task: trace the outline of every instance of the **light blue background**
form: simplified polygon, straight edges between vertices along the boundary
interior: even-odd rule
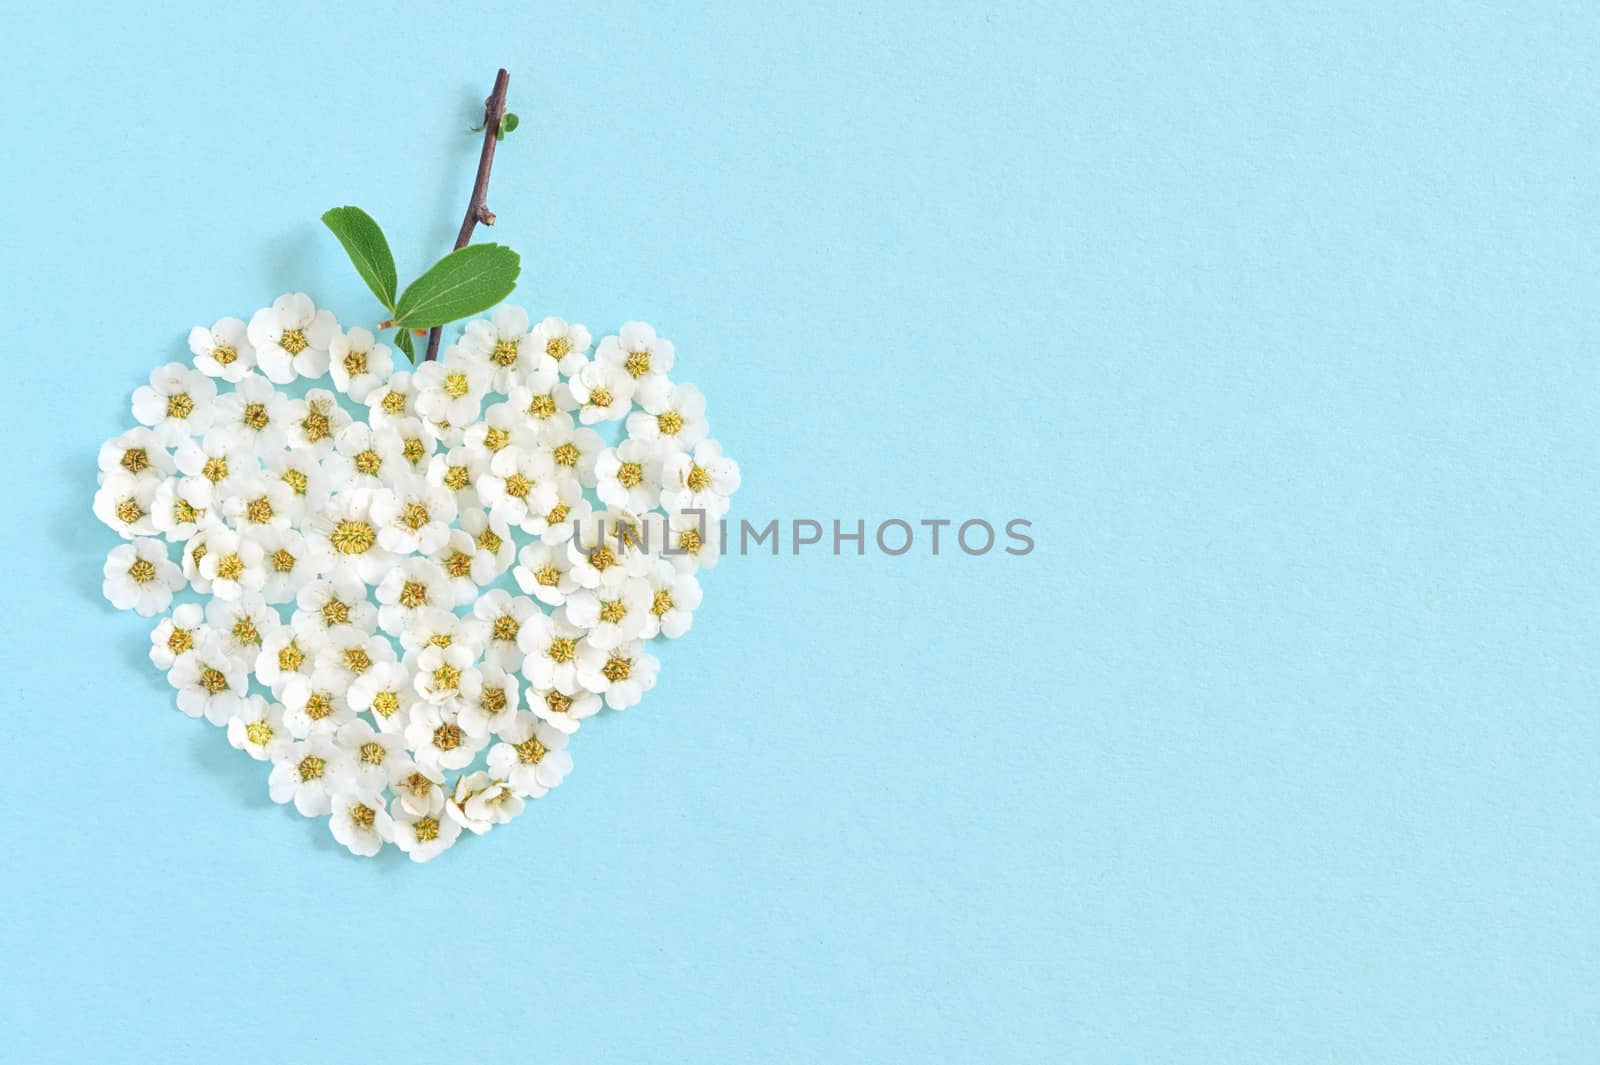
[[[258,12],[181,0],[117,17],[85,4],[31,4],[6,16],[3,286],[10,390],[5,407],[4,829],[0,831],[0,1057],[17,1062],[155,1061],[1592,1062],[1600,1052],[1600,718],[1596,718],[1600,123],[1595,106],[1600,20],[1586,5],[1329,5],[1291,14],[1254,4],[710,7],[459,8],[278,4]],[[130,423],[127,394],[200,323],[303,287],[355,322],[374,307],[316,216],[349,201],[377,215],[412,272],[449,245],[477,150],[465,128],[502,63],[524,126],[503,145],[493,180],[494,236],[524,253],[523,301],[606,330],[637,316],[672,338],[746,478],[736,513],[749,517],[1031,517],[1040,546],[1031,556],[731,560],[708,577],[706,604],[645,705],[583,730],[572,779],[522,821],[426,866],[347,859],[324,830],[267,803],[264,771],[183,715],[145,659],[147,623],[101,602],[99,564],[114,540],[89,515],[96,444]]]

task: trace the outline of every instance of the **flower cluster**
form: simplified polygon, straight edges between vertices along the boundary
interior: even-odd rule
[[[225,728],[231,745],[270,765],[269,795],[308,816],[328,816],[332,834],[355,854],[373,855],[391,841],[417,862],[433,858],[466,831],[482,835],[561,783],[573,765],[566,745],[586,717],[635,705],[655,683],[659,664],[646,641],[683,636],[702,597],[696,573],[717,563],[719,525],[740,472],[708,435],[704,398],[693,385],[673,382],[674,346],[639,322],[593,344],[585,327],[506,306],[470,323],[437,360],[404,370],[367,329],[345,329],[303,294],[288,294],[244,321],[228,317],[190,332],[193,365],[165,364],[131,398],[136,427],[101,446],[94,513],[126,540],[106,557],[103,592],[115,607],[164,617],[151,634],[150,658],[176,689],[179,710]]]

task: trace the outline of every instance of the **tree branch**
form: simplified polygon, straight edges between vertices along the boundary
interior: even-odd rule
[[[509,74],[503,67],[497,74],[491,95],[485,100],[484,138],[474,184],[466,213],[454,245],[457,250],[468,245],[477,223],[492,226],[496,217],[487,207],[487,190],[502,117],[505,113]],[[424,361],[436,360],[441,334],[441,327],[436,326],[431,329]]]

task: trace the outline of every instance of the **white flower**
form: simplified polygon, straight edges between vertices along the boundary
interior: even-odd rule
[[[211,423],[217,391],[216,384],[209,378],[174,361],[158,368],[150,374],[150,384],[136,389],[132,397],[132,413],[141,424],[150,427],[156,438],[165,446],[172,446],[189,436],[204,433]]]
[[[393,841],[395,836],[395,823],[385,808],[380,791],[354,790],[342,790],[331,797],[329,826],[332,835],[354,855],[366,857],[374,856],[381,850],[384,843]]]
[[[330,374],[336,388],[358,403],[364,402],[369,394],[382,386],[392,372],[394,363],[392,351],[386,344],[377,343],[371,331],[355,326],[347,332],[335,335],[330,342]]]
[[[314,581],[301,588],[295,599],[297,607],[291,621],[297,631],[325,634],[344,626],[349,626],[370,635],[377,630],[377,609],[368,601],[365,586],[359,579],[348,574],[335,574],[330,577]]]
[[[522,624],[530,617],[541,612],[537,604],[524,596],[513,596],[507,590],[497,588],[488,591],[474,601],[472,614],[485,627],[486,633],[483,656],[485,663],[509,670],[521,669],[525,654],[517,643]]]
[[[306,584],[327,572],[333,561],[325,544],[311,545],[300,532],[290,529],[264,528],[250,534],[263,550],[266,578],[261,592],[265,601],[272,604],[291,603]]]
[[[578,690],[578,658],[584,644],[584,630],[569,621],[565,608],[557,608],[551,615],[537,614],[529,616],[524,622],[518,635],[518,646],[524,652],[523,674],[537,690],[556,689],[569,693]]]
[[[669,517],[654,513],[645,515],[643,521],[647,543],[682,572],[692,573],[699,569],[711,570],[719,559],[722,540],[722,523],[702,513],[683,512],[673,514]]]
[[[573,692],[563,692],[557,689],[541,690],[530,688],[527,694],[527,701],[532,713],[561,733],[570,735],[579,729],[579,722],[599,712],[603,703],[599,695],[580,688]]]
[[[480,750],[489,743],[487,734],[476,738],[460,726],[456,709],[452,706],[439,705],[423,702],[415,706],[404,735],[406,744],[412,750],[414,759],[419,766],[442,770],[460,770],[471,764]]]
[[[176,473],[176,465],[170,452],[165,448],[152,430],[145,428],[134,428],[104,442],[99,450],[98,461],[101,482],[109,474],[119,471],[135,477],[159,481]]]
[[[408,475],[424,476],[436,446],[435,434],[419,420],[413,419],[395,419],[376,432],[375,439],[376,445],[386,458],[382,476],[385,481],[391,484]]]
[[[445,575],[449,592],[443,605],[457,606],[471,603],[479,596],[480,586],[490,583],[494,578],[495,557],[485,552],[479,552],[470,534],[461,529],[451,529],[447,543],[430,557]]]
[[[702,593],[699,583],[692,574],[680,570],[664,557],[654,563],[647,579],[651,595],[651,606],[640,636],[648,640],[658,635],[673,639],[680,637],[691,628],[693,611],[700,605]]]
[[[634,398],[642,410],[627,415],[626,430],[630,437],[660,441],[674,450],[690,450],[708,435],[709,425],[705,417],[706,402],[702,393],[692,384],[682,383],[674,385],[662,378],[641,384]]]
[[[675,358],[674,345],[669,341],[659,337],[650,325],[640,322],[626,322],[621,328],[618,335],[603,338],[596,351],[595,362],[620,368],[641,388],[665,380],[665,374],[672,369]]]
[[[338,325],[331,311],[317,309],[305,293],[281,295],[270,307],[257,311],[248,324],[247,334],[256,351],[257,362],[267,378],[278,384],[286,384],[298,377],[317,378],[326,374],[329,364],[329,346],[338,331]]]
[[[372,389],[363,400],[369,409],[368,421],[373,428],[383,428],[396,419],[417,417],[415,402],[416,392],[410,371],[400,370],[391,374],[386,382]]]
[[[524,416],[509,403],[498,403],[489,407],[480,419],[465,428],[462,435],[462,446],[474,449],[480,449],[492,456],[507,447],[514,445],[525,450],[536,447],[539,441],[537,432]]]
[[[462,830],[460,823],[439,813],[416,814],[397,798],[390,804],[393,821],[394,843],[415,862],[427,862],[454,844]]]
[[[244,751],[257,761],[271,761],[285,753],[292,744],[293,740],[283,722],[281,708],[259,695],[252,694],[245,699],[227,723],[227,733],[230,744],[235,748]]]
[[[243,448],[259,455],[282,449],[287,441],[290,427],[291,401],[277,390],[269,380],[259,374],[251,373],[243,377],[237,384],[234,391],[220,395],[215,402],[211,433],[227,437]]]
[[[580,589],[572,594],[566,605],[567,616],[573,624],[586,630],[587,643],[605,651],[638,638],[644,630],[652,605],[652,594],[649,583],[644,578],[630,578],[614,587],[597,590]]]
[[[192,537],[212,506],[212,486],[204,477],[170,477],[158,483],[153,500],[151,516],[156,530],[170,542],[179,543]]]
[[[456,646],[465,648],[476,658],[481,640],[481,624],[474,619],[461,617],[444,608],[426,608],[415,611],[411,622],[400,635],[401,642],[407,653],[408,664],[415,668],[415,658],[429,647],[447,647]]]
[[[474,484],[477,478],[488,471],[491,455],[482,449],[459,445],[442,454],[435,453],[429,459],[425,476],[430,484],[444,488],[452,493],[460,513],[480,505]]]
[[[398,734],[376,731],[367,720],[355,719],[341,725],[336,734],[336,743],[349,753],[352,776],[356,787],[363,791],[380,792],[387,786],[394,765],[408,758],[402,737]]]
[[[410,759],[397,760],[391,768],[389,787],[396,797],[395,801],[416,817],[442,814],[445,802],[442,771],[420,766]]]
[[[176,465],[185,476],[202,476],[211,484],[214,498],[218,500],[237,491],[243,477],[260,469],[257,458],[242,441],[225,433],[209,433],[201,440],[185,439],[179,442],[175,455]]]
[[[415,409],[424,420],[464,428],[477,419],[482,402],[490,383],[490,375],[484,364],[473,359],[456,345],[449,345],[436,361],[426,361],[413,372],[411,384],[416,388]]]
[[[384,549],[400,555],[415,553],[430,554],[439,550],[449,538],[450,525],[457,515],[456,501],[449,490],[431,484],[422,477],[408,476],[396,481],[393,486],[374,492],[371,505],[372,520],[378,529],[378,543]]]
[[[603,439],[595,430],[575,426],[569,417],[564,415],[550,420],[545,429],[542,438],[550,451],[560,473],[566,478],[574,480],[583,487],[596,487],[596,462],[606,446]]]
[[[288,509],[290,520],[298,526],[310,515],[320,511],[331,494],[327,475],[313,452],[304,448],[274,453],[263,458],[262,465],[266,473],[277,478],[289,486],[293,494]]]
[[[337,684],[348,686],[379,664],[396,662],[396,656],[393,644],[386,637],[365,633],[352,626],[345,625],[329,631],[326,641],[318,652],[317,667],[319,673],[338,678]]]
[[[110,528],[126,539],[151,535],[157,531],[153,510],[158,483],[150,478],[140,477],[118,470],[106,475],[94,496],[93,509],[95,516]]]
[[[571,756],[565,750],[569,735],[527,712],[518,712],[515,721],[502,733],[502,741],[492,748],[487,757],[490,772],[506,780],[520,795],[530,798],[541,798],[551,789],[559,785],[572,768]]]
[[[518,556],[518,564],[513,571],[513,576],[521,590],[549,606],[561,606],[580,585],[572,574],[573,563],[566,547],[534,542],[523,547]]]
[[[412,557],[399,561],[384,577],[374,592],[379,603],[379,624],[388,633],[397,636],[404,632],[417,610],[452,606],[455,598],[444,570],[432,559]]]
[[[370,586],[376,586],[392,568],[396,560],[393,554],[379,545],[377,524],[371,512],[374,493],[366,488],[337,492],[328,502],[322,513],[311,518],[305,530],[309,544],[328,546],[332,562],[329,573],[334,577],[353,577]]]
[[[561,383],[559,374],[547,368],[529,374],[520,384],[514,385],[508,394],[508,405],[520,414],[530,428],[542,436],[546,427],[559,418],[566,417],[563,412],[577,409],[577,401],[572,397],[570,389]]]
[[[579,420],[586,425],[621,419],[629,412],[635,388],[635,381],[626,370],[612,363],[596,361],[585,364],[563,387],[579,409]]]
[[[479,563],[486,563],[491,579],[507,571],[515,560],[515,547],[512,534],[506,523],[495,518],[493,514],[480,509],[474,509],[461,514],[459,518],[459,530],[472,538],[475,571]],[[479,584],[488,584],[486,579]]]
[[[209,550],[206,542],[208,534],[223,528],[220,523],[210,519],[203,519],[184,545],[181,564],[184,576],[194,590],[203,594],[209,594],[211,590],[211,582],[205,579],[201,572],[201,563]]]
[[[703,510],[711,518],[721,517],[729,509],[729,497],[741,484],[738,464],[722,455],[720,443],[709,439],[700,442],[689,452],[676,452],[664,457],[661,479],[663,487],[661,495],[662,508],[670,513],[694,509]]]
[[[289,677],[282,692],[285,725],[298,740],[317,735],[330,735],[355,717],[346,698],[347,687],[337,674],[318,669],[309,679],[297,673]]]
[[[510,305],[502,305],[494,310],[491,318],[468,321],[464,326],[460,346],[465,353],[482,364],[489,376],[490,388],[504,394],[525,374],[546,366],[553,370],[556,364],[529,335],[529,320],[525,309]]]
[[[531,515],[547,513],[558,501],[555,479],[555,468],[551,455],[542,449],[529,451],[511,445],[494,455],[487,473],[477,478],[476,487],[481,502],[489,507],[492,515],[506,525],[521,525]]]
[[[169,682],[177,691],[177,707],[192,718],[204,717],[214,725],[223,725],[242,708],[248,689],[249,676],[244,664],[229,655],[220,641],[210,634],[191,650],[179,655],[168,675]]]
[[[244,538],[235,530],[221,527],[206,530],[207,553],[200,562],[200,573],[209,584],[212,596],[226,600],[237,599],[247,592],[261,592],[266,578],[264,553],[260,545],[253,540]]]
[[[232,490],[219,500],[222,514],[234,528],[242,533],[252,534],[271,528],[287,530],[290,524],[290,514],[293,504],[293,489],[280,479],[258,471],[246,474],[236,480]]]
[[[306,817],[322,816],[331,812],[331,795],[346,789],[349,779],[348,755],[336,746],[331,734],[321,734],[291,744],[272,758],[273,768],[269,776],[269,794],[273,801],[282,804],[292,801],[299,812]]]
[[[466,829],[481,836],[495,825],[507,823],[524,810],[524,802],[506,782],[491,779],[487,772],[477,771],[457,777],[455,793],[446,807],[447,815]]]
[[[188,337],[188,345],[195,358],[195,367],[206,376],[235,383],[242,379],[256,364],[255,351],[247,336],[247,327],[241,319],[225,317],[216,321],[209,329],[199,326],[192,328]]]
[[[652,509],[660,496],[661,465],[658,445],[651,441],[637,438],[623,441],[618,447],[604,450],[598,458],[595,467],[598,497],[608,505],[639,513]]]
[[[380,731],[392,734],[402,734],[409,723],[411,709],[418,700],[409,670],[401,663],[390,661],[376,663],[352,682],[347,693],[347,702],[357,712],[371,714]]]
[[[116,609],[132,609],[145,618],[165,611],[174,593],[185,584],[181,569],[168,558],[165,545],[159,540],[141,537],[112,549],[108,555],[103,570],[103,593]]]
[[[188,603],[179,605],[169,617],[164,618],[151,633],[151,647],[149,656],[153,664],[163,671],[169,670],[178,656],[192,649],[198,641],[205,637],[203,609],[197,604]]]
[[[635,640],[607,650],[586,643],[578,648],[578,678],[583,687],[603,695],[607,706],[614,710],[623,710],[637,704],[644,693],[655,686],[660,661],[644,652],[642,642]]]
[[[567,549],[573,579],[584,588],[614,588],[629,577],[644,575],[651,557],[645,550],[645,525],[638,519],[626,513],[609,510],[594,515],[576,527]]]
[[[255,659],[254,671],[257,681],[270,688],[276,697],[280,697],[289,680],[296,676],[309,680],[313,673],[325,635],[316,631],[300,631],[291,626],[282,626],[262,639],[262,648]]]
[[[419,695],[429,704],[438,705],[455,702],[475,696],[481,687],[481,675],[473,665],[476,659],[475,650],[463,644],[453,643],[447,647],[431,645],[421,650],[417,657],[414,685]]]
[[[353,423],[351,416],[340,406],[334,393],[326,389],[309,389],[303,399],[289,400],[286,405],[286,417],[289,423],[288,443],[291,448],[309,450],[320,459],[331,453],[337,434]]]
[[[208,627],[231,657],[247,665],[255,661],[260,653],[265,639],[278,631],[283,625],[276,611],[267,605],[259,593],[246,593],[233,600],[213,597],[206,607],[206,619]]]
[[[521,525],[523,531],[538,537],[544,544],[559,545],[571,539],[577,523],[589,519],[593,512],[592,506],[583,496],[583,487],[575,477],[563,475],[558,466],[556,485],[558,501],[550,510],[542,514],[531,514]]]
[[[519,686],[515,678],[499,666],[485,664],[480,671],[481,680],[477,694],[462,701],[458,722],[469,735],[481,737],[500,732],[508,724],[518,708]]]
[[[553,361],[559,372],[570,376],[584,365],[592,337],[584,325],[576,323],[570,324],[558,317],[547,317],[532,329],[531,341]]]

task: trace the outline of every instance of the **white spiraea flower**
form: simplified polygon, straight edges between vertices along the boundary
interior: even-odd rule
[[[150,536],[158,531],[153,509],[159,483],[149,478],[136,476],[120,470],[108,473],[96,492],[93,503],[94,514],[103,523],[126,539]]]
[[[290,625],[282,626],[264,638],[261,649],[254,661],[255,679],[280,698],[289,680],[297,676],[309,681],[314,672],[325,637],[321,631],[301,631]]]
[[[354,855],[368,857],[378,854],[385,843],[394,841],[395,825],[386,808],[380,790],[341,790],[331,796],[329,825],[332,835]]]
[[[385,632],[398,637],[405,630],[417,612],[424,609],[448,607],[454,605],[454,594],[449,585],[449,580],[441,566],[431,559],[412,557],[398,562],[384,577],[374,592],[379,604],[379,623]]]
[[[151,429],[141,427],[129,430],[103,443],[97,458],[102,484],[106,475],[120,471],[136,478],[150,479],[158,482],[175,474],[176,464],[171,454]]]
[[[265,556],[260,544],[227,527],[208,528],[206,535],[207,552],[200,562],[200,573],[209,584],[211,594],[217,598],[227,600],[237,599],[248,592],[260,593],[266,581]]]
[[[166,546],[159,540],[140,537],[114,548],[109,553],[103,568],[103,595],[118,609],[131,609],[145,618],[165,611],[175,593],[185,584],[181,569],[168,558]]]
[[[421,476],[405,476],[388,487],[376,491],[372,497],[371,516],[378,529],[378,539],[380,547],[397,555],[417,553],[430,554],[439,550],[448,539],[451,524],[458,514],[455,498],[449,490],[434,485]]]
[[[487,756],[490,773],[507,781],[519,795],[529,798],[541,798],[551,789],[559,785],[572,768],[571,756],[565,750],[569,734],[528,712],[519,712]]]
[[[701,569],[708,570],[714,568],[720,556],[722,540],[722,522],[701,512],[680,512],[667,516],[653,513],[643,516],[645,536],[652,548],[681,571],[691,573]]]
[[[337,677],[339,684],[348,686],[379,664],[396,662],[396,653],[392,642],[383,636],[366,633],[352,626],[346,625],[330,630],[317,655],[317,669],[319,673]]]
[[[364,401],[368,409],[368,423],[374,428],[383,428],[396,419],[418,417],[415,405],[416,389],[412,380],[412,374],[406,370],[398,370],[389,375],[388,379],[371,390]]]
[[[496,518],[492,512],[476,508],[460,515],[458,522],[460,531],[471,537],[475,566],[481,561],[487,564],[491,579],[505,573],[515,561],[515,541],[507,523]]]
[[[281,707],[256,693],[246,698],[227,723],[227,733],[230,744],[237,749],[244,751],[257,761],[272,761],[284,753],[294,741],[283,722]]]
[[[491,778],[490,773],[479,771],[463,774],[457,778],[455,791],[446,805],[447,816],[475,835],[482,835],[495,825],[507,823],[524,810],[524,801],[508,782]]]
[[[228,654],[220,641],[210,634],[192,649],[178,656],[168,674],[169,683],[177,690],[177,707],[191,718],[204,717],[213,724],[223,726],[243,706],[248,690],[249,675],[245,665]]]
[[[464,647],[475,659],[479,652],[481,641],[481,624],[475,618],[459,616],[448,609],[433,607],[416,611],[411,621],[400,635],[401,643],[406,652],[406,661],[415,669],[415,658],[429,647]]]
[[[214,498],[219,500],[237,491],[242,479],[260,468],[258,459],[245,443],[226,433],[208,433],[202,440],[186,439],[179,442],[175,454],[175,460],[180,472],[186,476],[202,476],[211,484]]]
[[[461,428],[477,420],[482,402],[489,389],[491,376],[485,365],[475,360],[457,345],[449,345],[436,360],[424,362],[413,372],[411,382],[416,391],[415,405],[418,415],[427,421]]]
[[[509,446],[516,446],[526,450],[536,447],[539,442],[539,434],[523,415],[508,402],[492,404],[479,420],[464,428],[461,446],[480,450],[492,456]]]
[[[682,571],[663,557],[655,562],[646,578],[651,596],[650,608],[640,635],[647,640],[658,635],[671,639],[684,635],[692,626],[693,612],[701,603],[702,591],[696,578],[690,573]]]
[[[553,370],[556,364],[529,335],[529,320],[525,309],[510,305],[497,307],[489,319],[475,319],[465,323],[459,347],[465,354],[482,364],[488,375],[490,389],[504,394],[524,375],[545,366]]]
[[[246,324],[238,318],[224,317],[216,321],[209,329],[201,326],[192,327],[188,337],[188,346],[194,357],[196,369],[207,376],[236,384],[256,366],[255,350],[248,337]]]
[[[176,607],[171,614],[160,622],[151,633],[150,659],[157,668],[163,671],[169,670],[178,656],[192,649],[207,633],[204,627],[204,612],[200,604],[186,603]]]
[[[349,687],[338,674],[318,669],[308,678],[298,673],[288,678],[282,693],[285,725],[298,740],[317,735],[331,735],[347,722],[354,720],[354,712],[349,706],[346,696]]]
[[[151,517],[156,530],[170,542],[180,543],[191,538],[211,511],[213,499],[211,483],[202,477],[174,477],[165,478],[157,485],[153,500]]]
[[[555,466],[551,454],[542,448],[530,450],[509,446],[494,455],[487,472],[476,481],[476,489],[480,500],[495,518],[507,525],[521,525],[531,516],[547,513],[559,500],[555,482]]]
[[[279,452],[262,457],[262,468],[264,472],[288,485],[292,493],[288,509],[291,520],[297,526],[301,525],[309,515],[318,513],[325,504],[331,493],[326,473],[314,453],[304,448]]]
[[[446,798],[443,787],[444,775],[441,770],[419,766],[410,757],[398,761],[391,767],[389,787],[395,797],[394,802],[400,804],[415,817],[442,814]]]
[[[287,437],[290,448],[309,450],[320,459],[331,453],[337,435],[354,422],[351,416],[340,406],[334,393],[326,389],[309,389],[304,398],[287,401],[286,417],[289,427]]]
[[[638,387],[653,386],[657,382],[665,380],[665,374],[673,368],[676,350],[671,342],[658,336],[650,324],[639,322],[623,323],[618,335],[604,337],[596,349],[595,362],[621,369]]]
[[[576,691],[566,692],[555,689],[542,690],[530,688],[526,694],[527,705],[535,716],[549,724],[558,731],[569,735],[577,731],[581,721],[599,712],[602,706],[601,696],[580,687]]]
[[[636,385],[634,378],[620,366],[609,362],[594,361],[587,363],[560,387],[570,395],[570,402],[578,408],[580,422],[587,425],[622,419],[629,413]]]
[[[232,391],[219,395],[215,402],[212,427],[209,432],[226,437],[257,456],[283,448],[289,437],[291,400],[279,392],[269,380],[258,373],[244,375]]]
[[[150,428],[157,439],[165,446],[173,446],[189,436],[204,433],[211,423],[217,392],[215,382],[201,373],[175,362],[157,368],[150,375],[149,384],[135,389],[132,398],[132,413],[141,424]]]
[[[364,328],[356,327],[333,337],[329,344],[330,364],[329,372],[336,388],[358,403],[362,403],[374,390],[383,386],[392,372],[394,363],[392,350],[385,344],[378,343],[372,333]]]
[[[478,597],[481,587],[494,579],[494,556],[479,552],[471,536],[462,529],[450,529],[448,542],[430,557],[445,575],[449,590],[446,604],[452,606],[469,605]]]
[[[722,517],[729,509],[729,498],[740,485],[740,472],[737,463],[723,456],[720,445],[716,440],[706,439],[697,444],[692,450],[668,454],[663,460],[661,506],[668,513],[702,509],[712,519]]]
[[[412,681],[412,674],[402,663],[390,661],[378,662],[350,683],[346,699],[354,712],[370,714],[379,731],[389,734],[401,735],[409,723],[411,709],[419,699]]]
[[[429,483],[450,491],[457,505],[458,513],[464,513],[480,505],[474,484],[477,478],[488,471],[491,455],[481,449],[469,447],[464,444],[449,448],[445,453],[436,453],[430,456],[425,476]]]
[[[346,625],[371,635],[378,629],[377,608],[367,600],[366,587],[358,578],[348,574],[333,574],[325,578],[313,581],[300,589],[296,596],[296,607],[291,622],[297,631],[318,633],[324,636]]]
[[[206,607],[207,626],[224,647],[231,657],[247,665],[258,658],[266,638],[274,634],[283,626],[277,611],[267,605],[260,593],[248,592],[233,600],[213,597]]]
[[[432,705],[452,704],[475,696],[481,686],[481,675],[474,666],[476,655],[473,649],[463,643],[453,643],[445,648],[431,644],[421,650],[417,656],[414,686],[423,700]]]
[[[428,862],[455,843],[463,828],[459,822],[444,815],[442,811],[419,814],[413,811],[398,797],[391,804],[390,810],[393,820],[394,842],[414,862]]]
[[[272,758],[273,767],[269,777],[269,794],[273,801],[280,804],[292,802],[301,814],[308,817],[324,816],[332,810],[332,795],[345,789],[350,779],[348,754],[336,746],[332,734],[320,734],[291,743]]]
[[[349,754],[352,777],[357,788],[364,791],[381,792],[388,784],[394,766],[408,759],[403,738],[398,733],[377,731],[369,721],[355,718],[341,725],[336,734],[336,743]]]
[[[556,689],[567,692],[576,691],[579,685],[577,669],[580,654],[584,645],[585,630],[571,622],[563,606],[547,616],[542,613],[529,616],[524,622],[518,635],[518,645],[525,655],[521,671],[534,688],[542,690]]]
[[[565,607],[570,622],[585,630],[587,643],[604,651],[641,637],[649,618],[653,600],[650,585],[646,579],[634,577],[614,586],[597,589],[579,589],[572,594]]]
[[[513,577],[523,592],[552,607],[561,606],[581,586],[572,574],[573,560],[565,546],[542,543],[532,543],[523,547],[518,556],[518,564],[513,570]]]
[[[455,705],[438,705],[425,701],[414,707],[404,735],[406,744],[418,766],[448,771],[463,769],[474,761],[477,754],[488,742],[488,735],[474,736],[461,727]]]
[[[591,341],[590,332],[583,324],[569,323],[558,317],[546,317],[532,329],[531,338],[536,347],[550,358],[560,373],[569,376],[576,372],[585,364]]]
[[[637,513],[648,511],[656,505],[660,496],[662,469],[659,444],[650,440],[634,438],[624,441],[615,448],[607,449],[599,455],[594,470],[599,498],[608,505]]]
[[[331,559],[330,576],[353,578],[369,586],[376,586],[393,567],[396,557],[381,546],[378,536],[378,526],[370,511],[375,493],[367,489],[354,489],[334,493],[321,514],[313,516],[307,522],[306,533],[308,541],[314,545],[326,545]]]
[[[298,377],[317,378],[328,372],[329,347],[338,330],[338,325],[331,311],[317,309],[305,292],[282,295],[270,307],[257,311],[248,322],[247,334],[256,351],[257,362],[263,374],[273,383],[286,384]]]
[[[268,528],[249,533],[263,551],[266,577],[262,590],[263,599],[272,604],[283,604],[295,601],[300,590],[313,580],[327,572],[332,561],[325,544],[313,545],[298,531],[290,528]]]
[[[682,383],[675,384],[661,378],[642,383],[634,398],[642,409],[628,415],[625,425],[629,437],[660,441],[667,450],[690,450],[707,436],[710,427],[705,417],[706,402],[702,393],[692,384]]]
[[[523,531],[549,545],[560,545],[570,540],[578,524],[589,519],[593,513],[592,505],[583,497],[583,487],[576,477],[565,475],[558,466],[556,485],[558,501],[550,510],[542,514],[532,514],[520,525]]]
[[[527,375],[521,383],[513,386],[509,392],[507,403],[524,421],[526,425],[542,438],[549,426],[564,417],[571,419],[566,413],[577,409],[577,401],[555,371],[546,368]]]
[[[584,688],[602,695],[607,706],[614,710],[623,710],[637,704],[645,693],[655,686],[660,662],[653,656],[643,651],[643,642],[635,640],[607,649],[585,644],[578,649],[577,677]]]
[[[288,530],[293,500],[293,490],[288,484],[261,471],[255,471],[237,479],[231,492],[219,498],[221,514],[235,530],[251,535],[269,528]]]
[[[480,668],[480,681],[476,695],[463,698],[457,722],[471,735],[480,737],[498,733],[508,724],[518,709],[519,686],[515,677],[499,666],[486,664]]]
[[[518,645],[518,637],[523,623],[529,618],[541,612],[537,604],[525,596],[514,596],[506,590],[496,588],[484,593],[473,602],[472,614],[486,629],[483,662],[509,670],[520,670],[525,654]]]

